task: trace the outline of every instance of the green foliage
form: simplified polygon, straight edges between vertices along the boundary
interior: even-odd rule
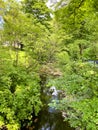
[[[58,104],[55,101],[51,104],[55,107],[66,113],[66,118],[64,119],[69,121],[72,127],[78,127],[82,130],[97,130],[98,128],[98,66],[98,65],[94,62],[98,60],[98,15],[97,0],[72,0],[68,2],[66,6],[62,5],[64,1],[62,0],[57,4],[57,7],[54,11],[54,16],[52,21],[50,16],[51,12],[46,5],[45,0],[25,0],[21,2],[10,0],[0,1],[0,14],[4,20],[3,27],[0,31],[0,97],[0,128],[4,125],[10,130],[17,130],[23,125],[30,125],[33,117],[34,112],[36,116],[40,110],[42,105],[40,97],[40,91],[43,84],[43,86],[49,81],[48,85],[56,85],[58,89],[62,90],[61,98]],[[19,44],[23,44],[23,48],[19,48]],[[28,124],[25,124],[25,120],[27,120]],[[60,69],[62,72],[61,74]]]
[[[98,101],[98,79],[98,68],[91,64],[86,62],[74,62],[72,65],[72,63],[67,66],[71,65],[70,66],[70,71],[67,70],[62,78],[57,79],[57,82],[55,79],[55,84],[53,84],[63,91],[62,99],[60,100],[58,104],[57,105],[54,101],[51,105],[64,112],[68,116],[65,116],[65,120],[68,120],[72,127],[76,127],[74,128],[80,127],[81,129],[85,129],[89,130],[98,129],[97,125],[98,115],[98,107],[96,106]]]
[[[27,45],[33,41],[35,39],[31,40],[30,38],[30,34],[34,39],[37,32],[38,33],[39,33],[39,29],[33,25],[32,24],[32,19],[27,17],[28,16],[21,11],[21,7],[18,3],[11,1],[10,0],[8,4],[6,0],[5,5],[10,8],[7,8],[7,10],[5,6],[5,12],[7,12],[3,15],[4,21],[4,27],[1,31],[0,29],[0,34],[2,34],[0,37],[0,88],[0,97],[1,95],[0,102],[0,128],[2,128],[2,126],[6,126],[9,130],[16,130],[20,129],[21,126],[26,125],[30,126],[32,122],[33,116],[32,112],[33,114],[34,112],[36,116],[37,115],[41,108],[42,104],[40,98],[40,88],[39,83],[40,81],[38,73],[38,64],[36,58],[34,59],[33,60],[30,54],[30,49],[28,52],[28,47]],[[23,52],[19,48],[15,48],[15,44],[20,43],[22,42],[25,46],[25,48]],[[27,119],[27,124],[23,121]],[[34,36],[33,37],[32,32],[34,32]]]
[[[79,127],[79,124],[81,128],[86,128],[88,130],[94,130],[98,129],[98,125],[97,127],[98,121],[98,109],[97,107],[98,101],[96,97],[95,97],[91,99],[86,99],[83,101],[78,102],[74,102],[72,105],[73,110],[75,110],[75,114],[72,115],[74,115],[71,119],[70,122],[74,122],[72,124],[72,126],[76,126],[78,125]],[[78,120],[76,121],[75,122],[75,118]],[[79,118],[78,116],[79,114]],[[75,116],[77,117],[73,117]]]
[[[45,22],[45,21],[49,21],[51,18],[50,14],[50,10],[46,5],[45,1],[43,0],[32,0],[28,1],[30,0],[25,0],[24,3],[24,9],[26,13],[32,14],[35,19],[39,22],[41,22],[41,23],[46,25]]]
[[[19,68],[18,69],[14,68],[6,75],[5,74],[1,75],[0,86],[0,97],[1,95],[0,102],[0,127],[5,124],[8,129],[17,130],[21,125],[21,121],[27,119],[29,123],[33,117],[34,116],[32,114],[34,109],[34,113],[37,115],[39,111],[41,106],[40,95],[40,89],[38,84],[39,80],[38,76],[37,76],[34,74],[32,74],[32,75],[28,73],[22,68],[17,67]]]

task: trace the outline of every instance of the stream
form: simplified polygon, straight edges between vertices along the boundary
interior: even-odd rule
[[[43,100],[45,104],[41,111],[40,112],[37,118],[38,118],[38,120],[35,124],[34,126],[36,127],[32,129],[34,130],[75,130],[69,126],[68,122],[64,122],[63,120],[65,119],[62,117],[62,113],[54,108],[53,108],[49,106],[48,107],[48,103],[49,103],[53,102],[51,101],[54,100],[58,101],[58,92],[55,87],[51,87],[49,91],[50,91],[50,94],[48,91],[47,95],[45,91],[45,93],[43,93]]]

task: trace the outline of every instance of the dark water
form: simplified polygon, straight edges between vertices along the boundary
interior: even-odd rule
[[[53,102],[51,101],[54,100],[58,101],[58,95],[57,92],[55,96],[55,93],[53,96],[52,94],[50,98],[49,95],[43,94],[43,98],[45,105],[40,112],[37,118],[39,120],[35,123],[35,127],[34,130],[75,130],[69,126],[68,122],[64,122],[64,118],[62,117],[62,113],[54,108],[48,106],[48,102],[49,103]]]
[[[63,116],[62,118],[61,113],[53,108],[48,108],[48,107],[44,109],[39,113],[38,120],[38,121],[35,125],[35,129],[33,130],[74,130],[74,129],[70,127],[68,123],[63,121]]]
[[[51,94],[43,93],[41,95],[42,101],[44,105],[40,112],[39,113],[39,114],[35,119],[33,124],[31,125],[33,126],[25,129],[24,127],[22,130],[74,130],[74,128],[71,128],[68,123],[69,122],[64,122],[63,120],[65,119],[62,117],[62,113],[54,108],[50,107],[48,104],[52,102],[54,100],[58,102],[59,100],[57,91],[55,91]]]

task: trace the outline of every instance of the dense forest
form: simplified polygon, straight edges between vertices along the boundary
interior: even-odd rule
[[[42,92],[47,88],[54,86],[61,91],[61,97],[58,103],[54,101],[51,103],[49,105],[54,107],[59,110],[65,114],[64,120],[69,122],[70,126],[78,130],[98,130],[98,0],[61,0],[55,4],[52,4],[50,8],[47,7],[47,0],[0,0],[0,130],[20,130],[22,126],[31,126],[35,116],[37,116],[43,106],[43,103],[41,97]]]

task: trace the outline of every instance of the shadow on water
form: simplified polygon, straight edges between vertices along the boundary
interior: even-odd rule
[[[32,127],[24,127],[20,130],[76,130],[73,128],[71,128],[69,124],[67,123],[69,122],[64,122],[63,120],[65,119],[62,117],[62,113],[54,108],[53,108],[47,105],[50,103],[54,100],[56,100],[56,102],[60,101],[58,99],[59,95],[58,97],[58,92],[55,87],[52,87],[53,90],[47,93],[47,92],[42,93],[41,95],[42,101],[44,105],[40,112],[39,113],[39,114],[35,119],[32,125]]]
[[[35,127],[34,130],[75,130],[69,126],[68,122],[65,122],[63,121],[64,119],[62,116],[61,112],[57,110],[54,108],[48,106],[47,104],[51,102],[53,100],[58,100],[58,94],[56,90],[53,90],[52,94],[51,95],[51,97],[49,97],[50,95],[46,95],[46,100],[47,98],[45,106],[43,108],[40,112],[38,116],[38,121],[39,122],[35,123]],[[42,96],[45,98],[45,95]]]
[[[75,129],[71,128],[67,122],[64,122],[60,112],[56,111],[53,110],[53,112],[51,108],[51,112],[49,109],[44,109],[39,113],[38,120],[37,124],[35,124],[35,129],[33,130],[73,130]]]

